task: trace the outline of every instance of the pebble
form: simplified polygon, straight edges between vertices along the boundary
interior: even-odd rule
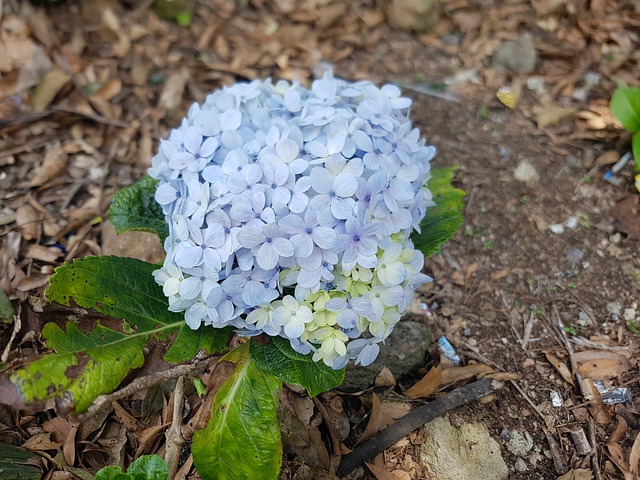
[[[528,469],[527,465],[524,459],[518,457],[515,462],[514,467],[516,471],[522,473],[527,471]]]
[[[438,20],[438,4],[437,0],[390,0],[387,5],[386,13],[388,22],[392,28],[404,30],[413,30],[423,32],[432,30],[435,26]]]
[[[522,432],[516,429],[514,429],[508,432],[508,440],[506,440],[505,445],[509,452],[516,456],[525,456],[533,447],[533,439],[528,432]],[[501,432],[501,438],[503,435]]]
[[[578,224],[578,220],[576,217],[572,216],[573,217],[570,217],[566,220],[564,225],[568,228],[570,229],[574,229],[577,228]]]
[[[492,68],[499,71],[512,71],[522,73],[532,73],[535,69],[537,58],[537,52],[530,38],[522,37],[514,41],[505,41],[498,46],[493,55],[492,62]]]
[[[617,301],[607,302],[606,307],[607,311],[615,317],[619,317],[621,310],[622,312],[622,306],[621,302]]]
[[[540,179],[540,175],[534,166],[529,163],[528,161],[524,160],[519,163],[514,172],[514,178],[519,181],[526,183],[537,183]]]
[[[549,226],[549,230],[553,233],[559,235],[563,234],[565,230],[565,229],[564,225],[560,224],[553,224]]]
[[[625,308],[624,311],[623,317],[625,321],[634,321],[636,317],[636,310],[633,308]]]

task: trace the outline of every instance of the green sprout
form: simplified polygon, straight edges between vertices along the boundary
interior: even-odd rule
[[[628,87],[618,87],[614,92],[610,101],[610,108],[613,114],[626,130],[632,133],[632,142],[631,140],[632,152],[635,160],[636,182],[636,187],[640,192],[640,88]]]

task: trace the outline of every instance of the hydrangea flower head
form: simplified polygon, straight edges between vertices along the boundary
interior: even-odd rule
[[[169,225],[164,266],[153,275],[168,298],[170,311],[185,312],[185,322],[194,329],[204,325],[233,327],[246,336],[262,334],[287,338],[294,349],[339,370],[351,360],[368,366],[379,353],[379,343],[386,339],[412,299],[416,288],[430,278],[420,273],[424,258],[408,238],[433,203],[426,186],[435,149],[425,144],[409,119],[410,100],[391,84],[380,88],[369,82],[348,83],[327,73],[307,90],[297,83],[262,81],[235,84],[209,95],[203,105],[193,105],[182,123],[161,145],[148,174],[160,181],[155,195]]]

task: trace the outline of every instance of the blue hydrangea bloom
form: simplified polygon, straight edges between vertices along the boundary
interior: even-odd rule
[[[163,267],[153,275],[168,299],[170,311],[183,312],[190,328],[234,326],[242,336],[265,334],[287,338],[294,349],[334,368],[341,368],[351,360],[366,365],[376,360],[380,343],[386,339],[413,298],[416,288],[431,279],[420,272],[424,259],[408,238],[433,203],[426,186],[435,149],[425,144],[409,120],[410,99],[402,96],[399,88],[392,85],[378,87],[367,81],[348,83],[327,73],[307,90],[297,83],[262,81],[236,84],[209,95],[203,105],[193,104],[182,124],[161,143],[148,174],[159,180],[155,198],[164,210],[170,233],[165,243],[167,255]]]

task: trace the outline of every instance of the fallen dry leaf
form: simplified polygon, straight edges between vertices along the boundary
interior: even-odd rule
[[[593,478],[591,470],[585,469],[572,469],[563,475],[557,478],[557,480],[590,480]]]
[[[571,118],[576,114],[577,110],[576,108],[565,108],[557,106],[548,106],[537,106],[533,108],[534,113],[536,118],[536,122],[539,128],[545,128],[559,123],[564,120]]]
[[[581,352],[574,353],[574,360],[579,364],[578,370],[584,378],[591,378],[599,380],[603,380],[617,377],[629,370],[631,366],[628,358],[622,354],[610,351],[596,350],[589,350]]]
[[[371,410],[369,416],[369,420],[367,426],[365,430],[359,439],[358,444],[362,443],[377,433],[380,429],[382,418],[382,412],[381,403],[379,398],[377,394],[373,393],[371,398],[372,404]]]
[[[546,358],[566,382],[574,386],[572,375],[569,369],[564,362],[563,362],[551,353],[545,353]]]
[[[631,239],[640,240],[640,197],[637,195],[633,195],[617,203],[611,210],[611,215],[613,218],[613,225],[616,230],[626,234]]]
[[[380,387],[388,387],[395,386],[396,382],[395,378],[389,368],[384,367],[376,377],[374,382],[375,386]]]
[[[68,155],[62,147],[59,141],[57,142],[47,148],[43,161],[29,184],[30,187],[36,187],[41,186],[51,179],[57,178],[66,171],[68,159]]]
[[[420,380],[414,385],[404,392],[406,396],[413,398],[425,398],[429,397],[438,390],[443,383],[442,374],[442,367],[440,364],[428,370],[430,371]]]
[[[471,378],[477,375],[484,374],[493,373],[494,369],[488,365],[484,364],[475,364],[462,367],[456,367],[444,368],[442,371],[442,382],[444,385]]]
[[[51,103],[63,87],[70,81],[70,77],[60,70],[54,69],[46,74],[41,81],[36,87],[32,97],[31,98],[31,104],[34,112],[40,112],[45,110]]]

